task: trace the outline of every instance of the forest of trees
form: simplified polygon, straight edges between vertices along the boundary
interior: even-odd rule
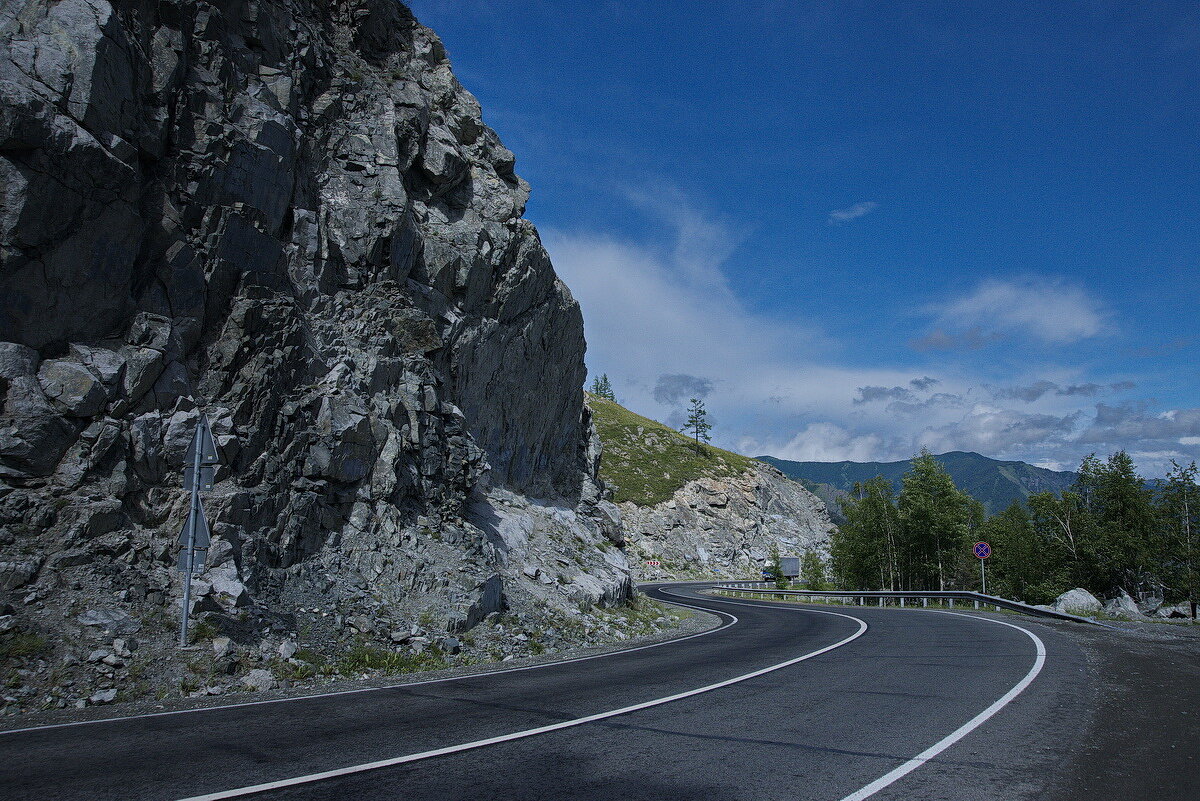
[[[1170,602],[1200,598],[1200,489],[1196,464],[1174,467],[1165,479],[1149,483],[1138,474],[1130,456],[1121,450],[1103,461],[1092,455],[1083,460],[1075,486],[1059,495],[1049,492],[1032,495],[1026,504],[1016,503],[988,519],[981,504],[960,491],[931,454],[924,450],[904,477],[898,495],[883,477],[856,484],[850,497],[841,502],[846,521],[832,537],[831,566],[836,583],[843,588],[915,590],[952,589],[979,590],[979,565],[970,548],[976,540],[989,541],[994,553],[987,561],[989,593],[1032,603],[1046,603],[1072,587],[1082,587],[1101,597],[1120,592],[1160,594]]]

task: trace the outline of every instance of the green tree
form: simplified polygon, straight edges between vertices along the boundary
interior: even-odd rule
[[[1158,562],[1163,552],[1161,532],[1152,490],[1138,473],[1129,455],[1123,450],[1111,455],[1107,462],[1094,469],[1091,511],[1098,525],[1100,558],[1100,573],[1097,587],[1101,592],[1110,593],[1120,588],[1135,593],[1140,587],[1158,584],[1155,576],[1160,566]]]
[[[840,587],[851,589],[886,588],[895,589],[899,580],[899,519],[891,482],[881,476],[877,476],[864,483],[855,482],[851,495],[841,500],[840,504],[845,521],[831,536],[831,569]]]
[[[776,589],[786,589],[790,584],[782,569],[781,557],[777,547],[772,546],[769,563],[766,572],[769,580],[773,581]]]
[[[1194,461],[1185,467],[1174,462],[1161,488],[1158,500],[1159,515],[1163,526],[1163,579],[1177,599],[1195,600],[1200,599],[1200,509],[1200,473]]]
[[[1035,494],[1028,499],[1034,529],[1047,548],[1047,559],[1058,564],[1063,588],[1082,587],[1098,594],[1111,594],[1120,589],[1136,593],[1140,587],[1161,587],[1165,549],[1164,526],[1152,491],[1136,470],[1131,458],[1123,451],[1117,451],[1104,462],[1092,454],[1082,460],[1077,481],[1070,490],[1056,496],[1050,493]]]
[[[1084,500],[1090,493],[1089,487],[1076,484],[1077,491],[1064,491],[1059,497],[1050,492],[1037,493],[1028,498],[1032,524],[1039,541],[1045,546],[1047,559],[1058,567],[1058,573],[1064,585],[1060,591],[1074,587],[1095,587],[1098,572],[1096,530],[1095,524]]]
[[[973,517],[977,512],[968,496],[957,488],[946,470],[927,449],[922,449],[902,479],[902,487],[898,497],[898,505],[902,538],[902,559],[906,565],[906,579],[904,589],[928,589],[932,587],[944,590],[964,556]]]
[[[590,391],[594,396],[616,402],[616,397],[610,381],[606,373],[605,373],[594,379]]]
[[[707,443],[711,441],[710,433],[712,426],[708,421],[707,412],[702,401],[695,398],[690,399],[689,415],[683,429],[684,433],[691,431],[694,437],[696,453],[704,454],[702,443]]]
[[[806,550],[802,556],[801,560],[800,577],[807,590],[818,590],[827,589],[825,560],[814,550]]]
[[[978,530],[978,538],[988,542],[993,548],[992,556],[987,560],[988,587],[991,594],[1032,603],[1044,603],[1052,600],[1061,592],[1062,576],[1061,560],[1054,558],[1054,552],[1035,530],[1031,513],[1023,504],[1014,501],[1009,507],[985,521]]]

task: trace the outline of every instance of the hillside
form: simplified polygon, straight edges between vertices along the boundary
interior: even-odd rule
[[[1032,494],[1045,491],[1060,492],[1070,487],[1077,478],[1077,473],[1040,468],[1020,461],[1000,461],[972,452],[951,452],[934,456],[947,470],[959,488],[984,504],[989,515],[1001,511],[1015,500],[1023,501]],[[898,492],[902,475],[911,467],[911,460],[891,462],[795,462],[762,455],[759,460],[776,467],[790,477],[812,488],[828,502],[834,493],[850,491],[855,482],[864,482],[880,474],[890,480]]]
[[[613,402],[589,395],[587,399],[602,446],[599,474],[618,503],[626,548],[635,577],[644,579],[734,577],[757,577],[774,548],[784,555],[799,555],[810,549],[825,554],[833,527],[823,503],[798,483],[771,466],[742,455],[707,446],[700,455],[686,436],[664,425],[634,413]]]
[[[640,416],[614,402],[588,394],[587,402],[594,414],[594,424],[605,448],[600,468],[600,477],[614,492],[614,503],[631,502],[639,506],[650,506],[664,502],[687,483],[703,477],[726,478],[737,476],[752,468],[754,459],[707,445],[698,454],[691,438],[659,422]]]

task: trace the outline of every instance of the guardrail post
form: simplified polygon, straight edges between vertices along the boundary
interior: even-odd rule
[[[975,600],[974,604],[974,608],[979,611],[980,606],[979,601]]]
[[[1001,610],[1001,608],[997,605],[995,605],[995,611],[1000,612]]]
[[[952,610],[953,609],[955,604],[955,599],[951,598],[947,600],[949,600],[949,606]]]
[[[901,608],[905,608],[905,600],[902,596],[899,600],[899,604]]]
[[[922,600],[922,607],[927,607],[928,605],[928,598],[923,597]]]

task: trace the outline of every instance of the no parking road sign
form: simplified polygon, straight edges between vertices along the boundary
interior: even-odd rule
[[[991,546],[986,542],[981,541],[974,544],[973,549],[973,553],[980,560],[981,580],[981,592],[986,595],[986,575],[984,567],[985,561],[992,553]]]

